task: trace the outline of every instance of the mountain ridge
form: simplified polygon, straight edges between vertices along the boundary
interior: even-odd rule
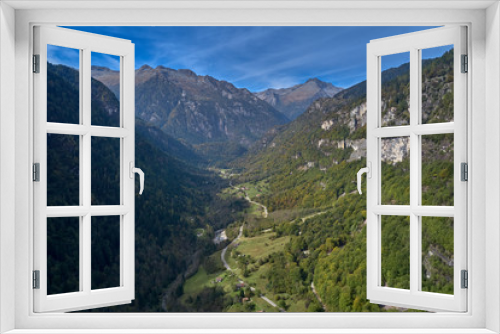
[[[267,103],[259,99],[246,89],[239,89],[229,82],[218,80],[210,76],[200,76],[188,69],[173,70],[160,65],[153,69],[150,65],[144,65],[136,70],[136,116],[154,125],[173,137],[183,140],[193,145],[234,142],[245,148],[249,147],[271,127],[288,122],[288,118]],[[103,83],[116,93],[118,89],[115,83],[120,74],[116,71],[107,70],[97,67],[92,67],[92,76]]]

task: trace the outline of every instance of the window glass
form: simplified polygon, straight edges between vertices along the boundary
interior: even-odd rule
[[[454,52],[453,45],[448,45],[439,47],[425,49],[421,50],[422,68],[422,123],[425,124],[433,123],[452,122],[454,118]]]
[[[91,111],[91,125],[120,127],[120,64],[121,60],[119,56],[93,52],[91,54],[91,75],[92,79],[91,88],[92,92]]]
[[[454,206],[454,134],[440,134],[438,135],[427,135],[421,137],[422,165],[422,205],[447,206]]]
[[[381,231],[382,237],[381,246],[381,286],[404,289],[410,289],[410,221],[409,217],[401,216],[381,216],[381,223],[382,224]]]
[[[59,294],[79,291],[80,283],[79,279],[80,275],[79,268],[80,264],[79,260],[80,238],[80,217],[64,217],[62,218],[47,218],[47,295]]]
[[[453,218],[443,217],[421,217],[422,231],[422,291],[441,293],[448,294],[453,294],[454,282],[454,244],[453,240],[454,234],[454,229]]]
[[[409,159],[410,147],[410,141],[409,137],[395,137],[393,138],[385,138],[381,139],[381,192],[381,204],[386,205],[410,205],[410,163]]]
[[[79,159],[80,143],[79,136],[54,134],[47,134],[47,206],[76,206],[80,205],[80,157]]]
[[[396,126],[409,125],[410,121],[410,69],[409,65],[410,59],[410,52],[381,56],[381,80],[382,84],[381,89],[381,104],[382,126]]]
[[[79,124],[80,120],[80,81],[79,77],[80,55],[80,50],[64,47],[51,45],[47,45],[47,122]]]
[[[91,161],[92,165],[91,182],[92,195],[91,200],[91,205],[119,205],[121,201],[120,196],[120,161],[121,157],[120,152],[120,138],[91,137]]]
[[[91,260],[92,266],[91,289],[98,289],[116,287],[120,286],[120,216],[94,216],[91,220]]]

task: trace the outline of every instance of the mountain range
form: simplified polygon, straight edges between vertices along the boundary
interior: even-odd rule
[[[226,81],[221,81],[209,76],[200,76],[188,69],[175,70],[161,66],[154,68],[144,65],[136,71],[136,116],[148,124],[160,129],[167,134],[188,145],[209,163],[223,164],[243,154],[272,127],[285,124],[305,111],[311,102],[322,97],[331,97],[343,89],[315,78],[293,87],[281,89],[270,89],[254,94],[246,89],[241,89]],[[106,85],[119,98],[120,91],[119,82],[119,72],[98,66],[92,66],[92,77]]]
[[[218,143],[221,149],[224,143],[230,142],[246,148],[259,138],[271,127],[289,122],[287,117],[265,102],[259,99],[246,89],[238,89],[232,84],[225,81],[220,81],[208,76],[199,76],[189,70],[175,70],[159,66],[154,69],[146,65],[136,70],[136,116],[180,140],[193,145],[198,145],[208,143]],[[118,97],[119,72],[100,67],[93,66],[92,71],[92,77],[106,84]]]

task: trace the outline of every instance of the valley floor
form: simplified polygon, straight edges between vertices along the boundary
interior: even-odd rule
[[[226,247],[209,256],[218,261],[219,270],[209,273],[201,264],[196,273],[185,281],[183,288],[183,294],[180,298],[181,302],[188,302],[192,300],[206,288],[221,288],[225,296],[233,301],[232,305],[222,311],[229,312],[288,312],[307,312],[306,302],[294,295],[276,294],[269,287],[267,272],[270,268],[270,263],[265,263],[265,259],[274,254],[283,251],[285,246],[290,240],[289,236],[278,237],[271,226],[260,226],[260,230],[250,232],[244,229],[251,227],[252,221],[268,218],[269,214],[266,206],[256,200],[263,194],[269,191],[264,182],[245,183],[234,185],[230,181],[230,188],[226,188],[222,193],[240,197],[249,202],[250,206],[246,211],[247,221],[239,223],[238,233]],[[303,224],[310,218],[323,214],[327,211],[307,213],[298,220]],[[230,231],[222,230],[216,233],[215,243],[220,243],[222,234],[226,235]],[[311,291],[320,303],[321,302],[312,282]],[[220,175],[225,178],[231,178],[232,174],[225,170]],[[234,225],[228,228],[234,230]],[[291,224],[296,223],[289,220]]]

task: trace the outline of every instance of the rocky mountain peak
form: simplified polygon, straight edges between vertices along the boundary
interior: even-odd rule
[[[185,69],[180,69],[177,71],[181,74],[191,77],[196,77],[196,78],[198,77],[195,72],[191,71],[193,70]]]
[[[269,89],[254,94],[259,98],[267,102],[291,119],[294,119],[306,111],[308,106],[314,101],[320,98],[332,97],[343,89],[338,87],[337,87],[330,83],[322,81],[317,78],[309,78],[306,82],[288,88],[276,89]]]
[[[328,83],[321,80],[317,78],[311,78],[309,79],[305,82],[305,84],[309,83],[313,83],[319,86],[333,85],[330,83]]]
[[[92,65],[91,68],[92,71],[106,72],[107,73],[112,72],[116,72],[106,67],[94,65]]]
[[[138,70],[139,71],[152,70],[152,67],[146,64],[142,65]]]

